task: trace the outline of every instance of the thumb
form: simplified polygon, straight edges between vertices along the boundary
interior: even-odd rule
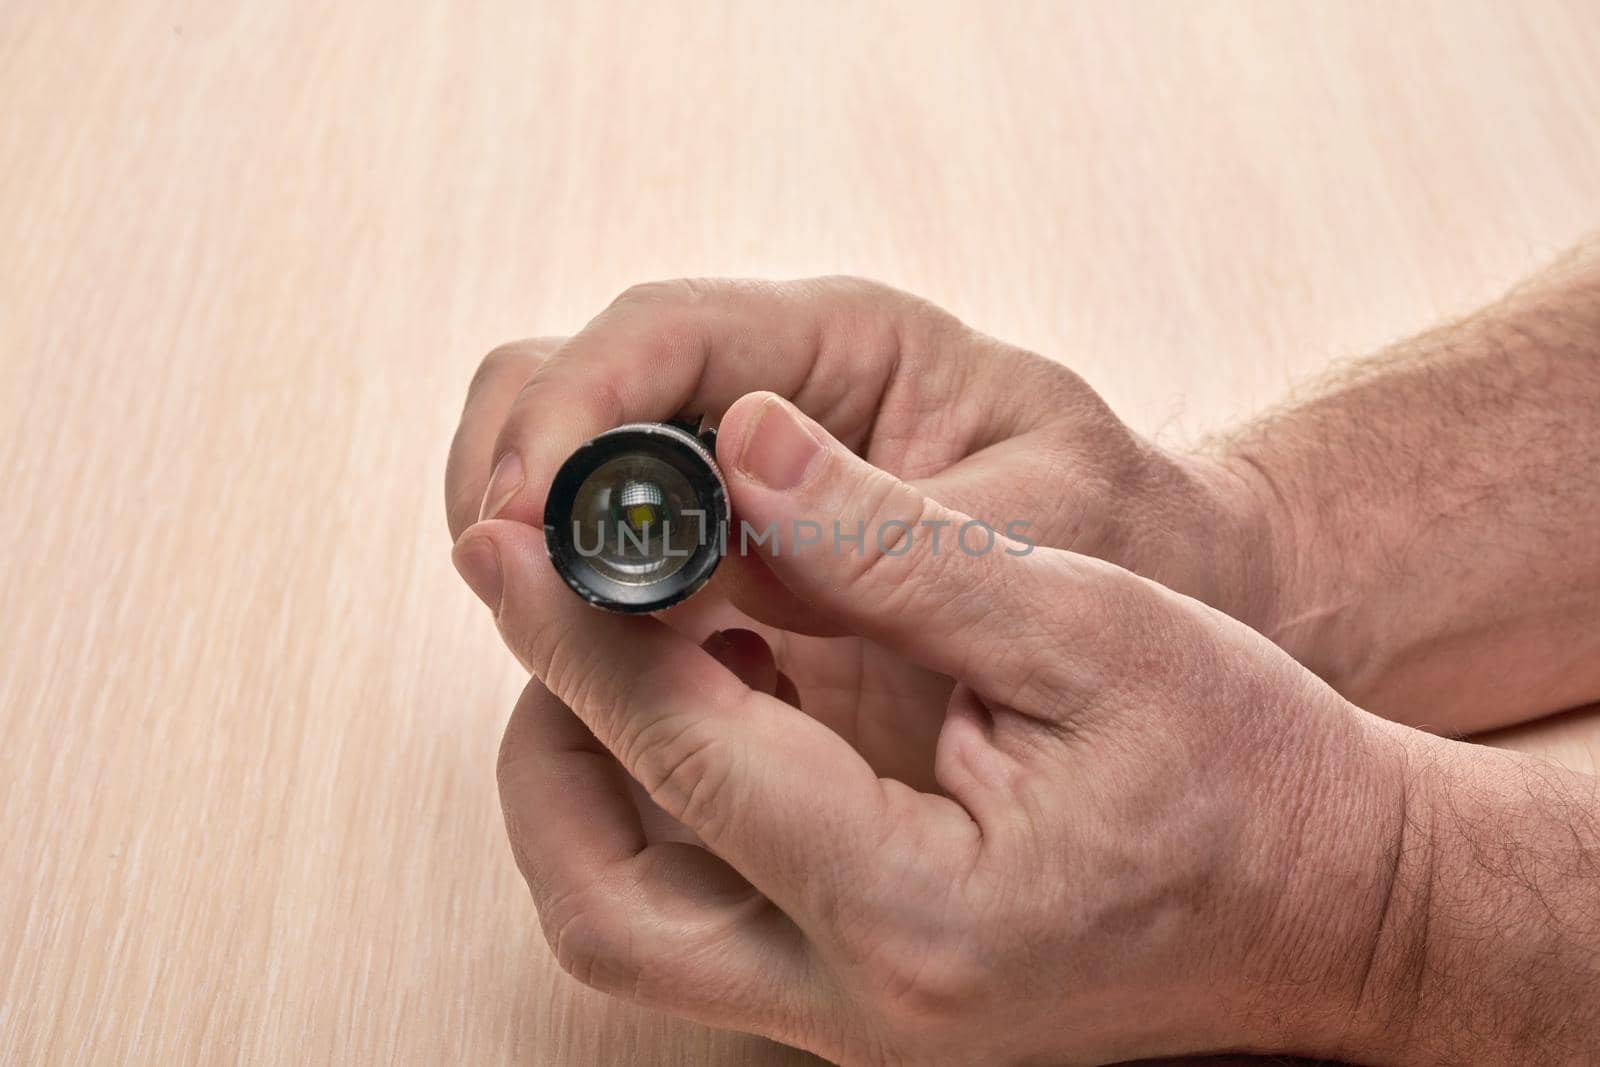
[[[724,416],[719,430],[718,453],[739,522],[729,535],[729,552],[756,552],[793,593],[852,631],[873,638],[932,669],[969,680],[995,663],[995,649],[1018,636],[1035,612],[1029,591],[1032,547],[930,498],[914,487],[858,457],[790,403],[771,393],[753,393],[740,398]]]

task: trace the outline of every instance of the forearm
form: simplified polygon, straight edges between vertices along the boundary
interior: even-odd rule
[[[1254,423],[1227,443],[1225,457],[1268,503],[1274,598],[1259,627],[1357,703],[1389,717],[1449,733],[1483,729],[1600,699],[1600,248],[1600,242],[1578,251],[1492,307],[1360,365],[1330,392]]]
[[[1600,1046],[1600,811],[1594,778],[1565,771],[1526,756],[1414,735],[1399,741],[1406,749],[1405,823],[1394,838],[1394,867],[1359,1000],[1363,1032],[1347,1052],[1385,1063],[1590,1064]]]

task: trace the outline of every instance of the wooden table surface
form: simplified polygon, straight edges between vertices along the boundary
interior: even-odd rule
[[[562,976],[547,952],[503,840],[492,769],[500,727],[522,680],[481,608],[452,572],[440,497],[444,455],[469,372],[497,341],[574,330],[629,282],[667,276],[864,273],[926,295],[983,328],[1071,363],[1135,425],[1181,441],[1259,408],[1320,368],[1480,303],[1600,221],[1600,14],[1596,4],[903,4],[77,3],[13,0],[0,11],[0,792],[0,1060],[7,1064],[370,1063],[767,1063],[803,1056],[610,1003]],[[1592,769],[1600,718],[1578,716],[1514,738]]]

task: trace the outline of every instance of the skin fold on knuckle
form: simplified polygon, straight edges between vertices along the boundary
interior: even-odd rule
[[[1006,555],[998,537],[983,552],[973,552],[961,545],[961,528],[969,519],[900,483],[894,495],[917,497],[913,503],[887,502],[880,508],[881,515],[909,523],[909,531],[893,526],[881,552],[871,532],[865,560],[855,578],[875,598],[878,613],[887,617],[913,613],[925,635],[968,650],[967,659],[989,659],[1006,649],[997,648],[981,624],[999,611],[1015,611],[1023,601],[995,583],[1005,581],[1008,571],[1020,569],[1022,561]],[[901,519],[913,507],[916,514]]]
[[[721,919],[714,928],[704,916],[684,917],[650,904],[649,899],[660,887],[647,864],[619,861],[596,879],[540,906],[542,933],[563,970],[583,985],[636,1004],[719,1027],[766,1034],[780,1040],[794,1038],[794,1029],[779,1006],[755,997],[738,970],[720,965],[721,954],[738,948],[723,941],[739,935]],[[634,858],[638,861],[649,855],[648,850]]]
[[[528,667],[555,696],[582,718],[601,739],[607,736],[616,711],[603,697],[606,692],[605,679],[614,673],[615,667],[607,661],[604,649],[582,640],[572,632],[563,633],[558,624],[540,622],[534,624],[531,632],[507,630],[507,639]]]
[[[729,750],[729,739],[703,718],[658,717],[629,732],[623,751],[625,763],[659,806],[695,831],[709,845],[720,837],[738,803],[729,793],[734,775],[731,762],[739,755]]]
[[[1004,640],[975,641],[964,670],[984,702],[1047,728],[1035,741],[1052,744],[1063,736],[1078,736],[1087,714],[1117,696],[1129,675],[1146,673],[1138,664],[1160,656],[1151,649],[1148,636],[1130,632],[1120,621],[1128,591],[1123,580],[1134,577],[1109,564],[1046,550],[996,566],[983,587],[1018,617],[1007,620]]]
[[[689,308],[709,301],[721,294],[729,283],[718,279],[690,278],[676,278],[647,281],[630,285],[615,297],[610,307],[614,309],[647,308],[657,310],[667,307]]]
[[[871,591],[873,595],[896,599],[906,594],[907,581],[917,568],[925,551],[922,545],[930,531],[921,524],[939,517],[940,507],[918,492],[915,488],[884,472],[873,469],[852,491],[850,500],[839,510],[839,514],[864,516],[863,541],[859,553],[847,552],[843,576],[847,586]],[[883,602],[881,609],[892,612],[895,604]]]
[[[604,878],[551,899],[539,907],[541,925],[546,939],[562,970],[584,985],[607,993],[624,994],[638,985],[639,970],[626,907],[615,895],[610,881]]]

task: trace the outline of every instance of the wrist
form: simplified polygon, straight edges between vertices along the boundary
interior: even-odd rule
[[[1342,1005],[1348,1021],[1329,1052],[1356,1061],[1429,1062],[1418,1046],[1426,1028],[1425,995],[1434,947],[1429,940],[1438,869],[1436,828],[1440,775],[1438,739],[1368,716],[1387,753],[1384,789],[1387,815],[1372,828],[1372,837],[1383,846],[1373,871],[1374,892],[1358,924],[1363,931],[1342,982]]]
[[[1337,489],[1307,476],[1300,458],[1274,447],[1270,425],[1252,425],[1226,443],[1213,460],[1234,485],[1230,505],[1248,531],[1239,537],[1249,560],[1243,572],[1249,615],[1240,617],[1340,693],[1367,708],[1364,692],[1370,675],[1381,668],[1379,651],[1387,646],[1373,626],[1371,606],[1384,602],[1380,590],[1373,587],[1357,553],[1346,540],[1330,532],[1344,525],[1331,511],[1342,497]]]
[[[1388,1062],[1388,1052],[1404,1045],[1408,1023],[1399,989],[1404,985],[1413,911],[1428,877],[1425,785],[1418,782],[1403,730],[1334,698],[1324,713],[1296,717],[1292,747],[1305,753],[1292,765],[1295,787],[1282,803],[1264,882],[1277,902],[1272,922],[1261,924],[1248,988],[1242,992],[1247,1032],[1256,1051],[1325,1057],[1352,1062]]]
[[[1200,600],[1272,638],[1285,614],[1285,595],[1296,558],[1293,523],[1271,478],[1247,456],[1237,453],[1201,453],[1185,454],[1179,461],[1208,503],[1201,528],[1184,533],[1190,544],[1207,547],[1213,557],[1198,561],[1207,576]]]
[[[1593,781],[1521,755],[1447,740],[1385,723],[1400,752],[1401,825],[1384,829],[1391,843],[1381,907],[1370,913],[1371,949],[1352,988],[1349,1031],[1327,1052],[1347,1059],[1426,1065],[1468,1062],[1571,1064],[1591,1062],[1591,1050],[1600,1046],[1600,935],[1595,922],[1600,873]]]

